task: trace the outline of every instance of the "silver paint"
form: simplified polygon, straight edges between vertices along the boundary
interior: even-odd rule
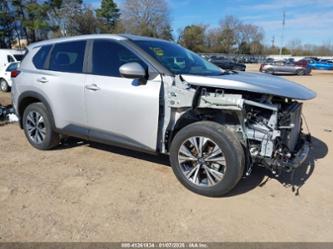
[[[208,77],[189,75],[182,75],[183,79],[189,84],[207,87],[214,87],[219,88],[253,92],[266,94],[284,97],[301,100],[307,100],[312,99],[316,97],[316,93],[309,89],[301,85],[279,77],[258,73],[239,72],[218,76],[212,76]]]

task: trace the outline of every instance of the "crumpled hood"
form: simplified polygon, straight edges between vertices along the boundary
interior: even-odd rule
[[[192,85],[196,85],[206,87],[215,87],[219,88],[237,90],[253,92],[267,94],[301,100],[307,100],[312,99],[316,97],[316,93],[313,91],[301,85],[282,78],[261,73],[236,72],[238,73],[232,73],[219,76],[206,76],[186,75],[182,75],[182,78],[187,82]]]

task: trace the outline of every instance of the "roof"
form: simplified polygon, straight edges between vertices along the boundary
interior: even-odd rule
[[[59,43],[57,42],[74,41],[88,39],[97,39],[99,38],[119,40],[126,40],[127,38],[119,35],[107,34],[90,34],[88,35],[83,35],[77,36],[65,37],[47,40],[42,41],[30,44],[28,47],[30,48],[33,47],[37,47],[50,44]]]
[[[10,49],[0,49],[0,53],[4,53],[9,54],[7,53],[11,54],[24,53],[25,51],[24,50]]]
[[[168,41],[161,39],[150,37],[145,36],[141,36],[129,34],[121,34],[118,36],[124,37],[130,40],[135,41],[159,41],[168,42]]]
[[[57,38],[55,39],[46,40],[30,44],[27,48],[33,48],[45,45],[52,44],[60,42],[68,41],[72,41],[88,39],[107,39],[122,40],[143,41],[161,41],[168,42],[168,41],[161,39],[149,37],[135,35],[127,34],[90,34],[88,35],[84,35],[68,37]]]

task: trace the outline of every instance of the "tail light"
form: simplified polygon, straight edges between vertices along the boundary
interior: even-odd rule
[[[12,71],[11,72],[11,78],[15,78],[19,75],[20,71],[18,70],[14,70]]]

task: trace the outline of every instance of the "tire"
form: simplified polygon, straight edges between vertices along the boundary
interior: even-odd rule
[[[5,79],[1,79],[0,82],[0,87],[1,91],[6,92],[7,92],[11,89],[10,88],[6,80]]]
[[[301,76],[305,75],[305,71],[301,69],[300,69],[296,71],[296,74],[299,76]]]
[[[243,148],[235,134],[222,125],[214,122],[206,121],[201,121],[189,125],[179,131],[174,138],[171,144],[170,151],[170,162],[175,175],[178,179],[185,187],[194,192],[205,196],[218,197],[225,195],[233,189],[242,177],[245,165],[245,158]],[[194,142],[199,146],[201,140],[203,145],[201,150],[204,154],[198,155]],[[191,159],[183,152],[190,152]],[[217,153],[219,148],[222,153]],[[213,158],[214,150],[216,155]],[[184,150],[184,145],[188,150]],[[182,161],[185,158],[190,159]]]
[[[266,73],[273,75],[274,74],[274,70],[270,68],[269,68],[265,70],[265,74]]]
[[[50,115],[47,110],[43,103],[33,103],[28,106],[25,110],[23,116],[23,128],[26,136],[30,144],[34,147],[40,150],[49,150],[55,147],[59,144],[60,138],[59,134],[57,134],[54,130],[50,119]]]

